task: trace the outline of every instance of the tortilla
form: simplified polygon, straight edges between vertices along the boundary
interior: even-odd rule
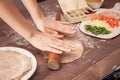
[[[30,70],[31,70],[32,67],[31,64],[30,58],[22,54],[18,53],[14,51],[7,50],[5,51],[0,51],[0,80],[19,80]]]
[[[64,52],[61,56],[61,63],[68,63],[80,58],[82,55],[83,51],[83,47],[80,41],[76,39],[65,38],[64,41],[65,42],[71,44],[75,47],[75,50],[69,53]]]

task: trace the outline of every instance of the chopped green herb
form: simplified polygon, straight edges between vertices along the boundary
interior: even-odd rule
[[[85,25],[86,32],[87,31],[88,31],[92,33],[93,34],[97,35],[101,35],[110,34],[112,32],[107,30],[103,27],[99,27],[90,25]]]

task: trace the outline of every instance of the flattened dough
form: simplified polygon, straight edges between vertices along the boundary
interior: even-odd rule
[[[30,58],[22,54],[12,51],[8,51],[10,50],[6,51],[0,51],[0,80],[20,80],[20,78],[21,78],[31,69],[31,65]]]
[[[63,53],[61,56],[61,63],[68,63],[80,58],[82,55],[83,51],[83,47],[80,41],[76,39],[66,38],[64,40],[65,42],[73,45],[74,47],[75,45],[75,51],[73,51],[70,53]]]

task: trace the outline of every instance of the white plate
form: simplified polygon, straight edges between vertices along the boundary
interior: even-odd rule
[[[33,55],[33,54],[26,50],[21,48],[15,47],[0,47],[0,50],[5,51],[3,50],[8,50],[15,51],[19,53],[23,54],[27,56],[31,59],[32,69],[25,75],[20,79],[22,80],[28,80],[34,73],[37,67],[37,63],[36,59]]]
[[[91,21],[83,21],[80,25],[79,27],[82,32],[88,35],[99,38],[108,39],[115,37],[120,34],[120,24],[119,22],[119,26],[115,29],[109,34],[103,35],[95,35],[90,32],[86,31],[85,26],[87,24],[89,24],[87,23]]]
[[[80,25],[79,27],[82,32],[91,36],[99,38],[108,39],[115,37],[120,34],[120,23],[119,21],[119,25],[114,31],[113,29],[112,33],[105,35],[95,35],[90,32],[89,32],[85,30],[85,25],[90,21],[83,21]],[[120,13],[120,3],[116,3],[114,7],[110,9],[101,8],[96,10],[98,15],[100,13],[102,12],[109,11],[110,11],[118,13]]]

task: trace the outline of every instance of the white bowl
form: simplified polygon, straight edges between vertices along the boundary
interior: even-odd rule
[[[94,9],[97,9],[101,7],[104,1],[105,0],[101,0],[103,1],[97,3],[95,2],[87,2],[88,6]]]

